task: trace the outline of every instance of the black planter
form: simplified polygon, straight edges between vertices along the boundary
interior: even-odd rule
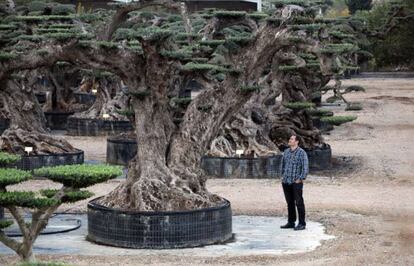
[[[4,119],[0,118],[0,136],[9,126],[9,121],[8,119]]]
[[[159,249],[178,248],[195,247],[225,242],[232,237],[232,214],[230,202],[227,201],[218,207],[187,211],[167,212],[142,212],[126,211],[104,207],[96,203],[97,198],[88,203],[88,240],[101,244],[120,247],[143,249]]]
[[[68,165],[77,164],[82,164],[84,161],[84,152],[80,150],[79,151],[71,153],[52,154],[38,155],[24,155],[21,160],[16,163],[15,166],[20,169],[26,170],[30,170],[39,168],[47,166]]]
[[[309,162],[309,167],[310,171],[325,170],[331,168],[332,164],[332,153],[330,145],[326,144],[323,147],[310,150],[305,150],[308,156]]]
[[[91,119],[78,118],[74,117],[69,117],[68,121],[67,132],[68,135],[81,136],[89,136],[112,135],[116,135],[122,133],[128,132],[133,130],[132,124],[128,121],[115,121],[111,120]]]
[[[0,219],[3,219],[4,217],[4,208],[2,207],[0,207]]]
[[[323,121],[321,121],[320,117],[313,117],[312,120],[313,126],[320,130],[320,131],[325,132],[330,131],[334,129],[333,125],[327,123]]]
[[[74,97],[77,103],[88,105],[92,105],[95,101],[96,100],[96,96],[94,94],[84,93],[74,93]]]
[[[201,168],[210,176],[222,178],[278,178],[280,175],[280,166],[282,155],[275,155],[277,156],[254,158],[248,158],[218,157],[214,157],[204,156],[201,161]]]
[[[68,117],[74,114],[73,112],[44,112],[47,123],[47,127],[53,130],[65,130],[67,129]]]
[[[39,93],[35,93],[35,95],[39,103],[39,104],[43,104],[46,103],[46,92],[37,92]]]
[[[112,137],[107,139],[107,145],[106,162],[110,164],[127,165],[135,156],[137,152],[137,144],[136,139],[121,139]]]

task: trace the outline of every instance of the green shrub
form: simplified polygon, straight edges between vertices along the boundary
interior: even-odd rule
[[[213,47],[216,47],[225,43],[225,40],[204,40],[199,42],[201,43],[199,44]]]
[[[64,184],[66,187],[81,188],[86,187],[97,183],[104,182],[110,179],[116,178],[118,176],[122,174],[121,168],[117,166],[101,165],[92,165],[84,164],[82,165],[69,165],[50,167],[45,167],[38,169],[34,170],[34,175],[45,177],[53,181]]]
[[[302,110],[311,108],[315,106],[315,104],[310,102],[290,102],[282,104],[287,108],[294,110]]]
[[[332,116],[330,117],[323,117],[322,116],[321,121],[332,125],[338,126],[343,124],[349,122],[356,120],[358,118],[355,116]]]
[[[4,152],[0,152],[0,165],[5,165],[12,164],[20,160],[21,158],[21,156],[20,155],[16,155]]]
[[[253,13],[249,13],[246,15],[250,18],[257,20],[264,19],[268,17],[269,15],[265,13],[259,12],[255,12]]]
[[[25,181],[31,178],[31,173],[22,170],[16,169],[0,168],[0,189],[5,187],[9,185],[17,184],[21,182]]]

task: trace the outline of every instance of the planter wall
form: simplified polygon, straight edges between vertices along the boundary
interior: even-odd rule
[[[203,170],[205,170],[208,175],[223,178],[277,178],[281,175],[279,174],[282,155],[277,155],[272,157],[250,158],[243,158],[221,157],[212,157],[206,156],[202,158],[201,162],[201,166]]]
[[[68,117],[74,114],[73,112],[45,112],[44,114],[46,119],[47,127],[48,127],[53,130],[65,130],[67,129]]]
[[[84,161],[84,152],[80,150],[79,151],[72,153],[51,154],[39,155],[24,155],[20,161],[16,163],[16,167],[20,169],[26,170],[30,170],[39,168],[47,166],[68,165],[75,164],[82,164]]]
[[[84,93],[73,93],[74,97],[77,103],[88,105],[92,105],[95,101],[96,100],[96,96],[94,94]]]
[[[227,201],[218,207],[194,210],[190,211],[170,212],[142,212],[126,211],[109,208],[97,204],[95,199],[88,204],[88,240],[101,244],[120,247],[133,248],[160,249],[194,247],[224,242],[228,240],[232,237],[232,214],[230,202]]]
[[[106,162],[110,164],[127,165],[135,156],[137,152],[137,143],[135,139],[127,139],[111,138],[107,138],[107,145]]]
[[[221,178],[280,178],[281,174],[280,171],[282,155],[271,156],[273,157],[251,158],[244,158],[212,157],[206,156],[201,159],[201,168],[210,176]],[[307,153],[309,161],[309,170],[311,171],[325,170],[331,167],[332,154],[330,146],[326,145],[325,147],[312,150],[305,150]]]
[[[325,122],[321,121],[320,117],[313,117],[312,120],[313,126],[320,130],[320,131],[325,132],[330,131],[334,129],[333,125],[329,124]]]
[[[67,135],[82,136],[90,136],[111,135],[115,135],[126,132],[133,131],[132,124],[128,121],[115,121],[111,120],[91,119],[87,119],[72,117],[68,119],[67,131]]]
[[[9,122],[10,124],[9,120],[0,118],[0,136],[9,126]]]
[[[332,154],[331,147],[327,144],[325,144],[325,146],[321,148],[317,148],[312,150],[305,150],[308,156],[309,162],[309,167],[310,171],[326,170],[327,169],[331,168],[332,164]]]

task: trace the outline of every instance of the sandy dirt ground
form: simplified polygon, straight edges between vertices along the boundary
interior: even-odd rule
[[[324,138],[331,145],[334,156],[346,158],[345,163],[335,171],[329,171],[310,175],[304,187],[304,195],[308,219],[321,222],[326,226],[327,233],[337,237],[326,242],[314,251],[302,254],[279,256],[202,257],[192,258],[173,256],[107,256],[103,257],[91,256],[54,256],[38,255],[39,259],[65,262],[76,265],[414,265],[414,140],[414,79],[354,79],[344,81],[344,85],[362,85],[368,91],[345,96],[351,101],[360,101],[365,109],[353,113],[359,117],[356,121],[337,128]],[[279,180],[227,179],[210,179],[207,184],[209,190],[223,196],[231,201],[234,214],[279,216],[286,215],[285,204]],[[104,138],[91,138],[65,137],[75,146],[86,151],[86,160],[104,160],[106,151]],[[98,185],[91,188],[98,196],[107,193],[123,180],[114,180]],[[17,190],[29,187],[37,189],[47,186],[55,186],[52,182],[35,180],[16,186]],[[59,210],[83,212],[86,208],[86,200],[73,205],[65,205]],[[0,265],[8,265],[17,261],[16,256],[4,256],[0,257]],[[336,114],[351,114],[344,111],[344,107],[334,107]]]

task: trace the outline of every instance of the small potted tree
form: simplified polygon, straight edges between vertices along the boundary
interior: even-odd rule
[[[31,173],[23,170],[8,168],[4,168],[0,169],[0,206],[8,209],[14,220],[4,219],[0,220],[0,241],[5,245],[16,252],[23,261],[34,261],[33,247],[34,243],[41,232],[47,225],[49,219],[57,208],[63,203],[74,202],[92,197],[94,193],[81,189],[97,183],[105,182],[122,174],[121,170],[118,166],[96,165],[65,165],[67,166],[45,167],[34,171],[34,175],[45,177],[51,180],[62,184],[61,189],[46,189],[38,192],[28,191],[8,191],[6,187],[23,182],[31,178]],[[13,224],[13,221],[17,223],[22,234],[22,242],[7,236],[4,229]],[[30,223],[26,222],[23,215],[22,209],[30,209],[32,214]]]

